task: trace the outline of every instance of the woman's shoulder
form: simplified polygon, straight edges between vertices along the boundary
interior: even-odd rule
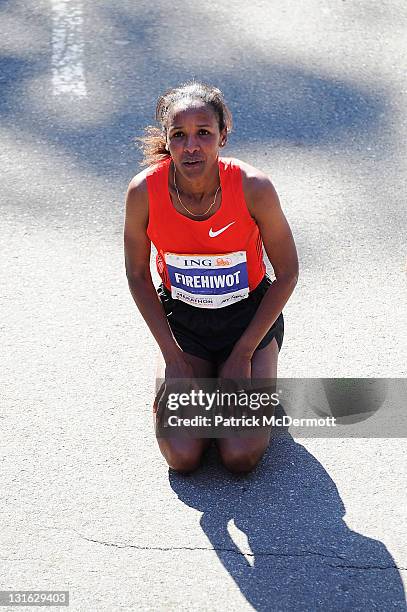
[[[259,194],[265,190],[269,190],[272,186],[272,182],[268,174],[256,167],[240,159],[231,157],[223,158],[222,156],[221,161],[224,165],[225,169],[233,171],[240,170],[245,196],[251,196]]]
[[[132,191],[138,193],[147,193],[147,179],[150,177],[158,176],[165,170],[170,161],[170,157],[145,168],[134,176],[131,180],[128,187],[128,191]]]

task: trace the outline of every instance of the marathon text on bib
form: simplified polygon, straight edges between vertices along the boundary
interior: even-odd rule
[[[246,252],[239,251],[225,254],[185,254],[165,253],[165,260],[171,284],[171,294],[174,299],[178,299],[191,305],[203,308],[218,308],[227,306],[248,297],[249,291],[248,275],[246,257]]]

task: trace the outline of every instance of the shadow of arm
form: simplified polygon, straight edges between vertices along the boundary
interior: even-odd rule
[[[242,570],[253,571],[252,567],[248,562],[244,555],[236,545],[227,530],[227,517],[221,514],[207,513],[203,513],[200,520],[200,524],[205,534],[208,538],[219,559],[236,582],[239,583],[239,578],[242,574]]]

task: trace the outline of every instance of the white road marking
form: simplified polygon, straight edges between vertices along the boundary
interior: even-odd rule
[[[84,43],[83,36],[82,0],[50,0],[52,9],[52,75],[53,95],[60,95],[69,94],[73,96],[82,97],[87,95],[83,58]]]
[[[252,567],[254,567],[255,557],[249,545],[248,539],[247,535],[236,526],[233,518],[228,521],[227,526],[227,530],[231,538],[236,546],[244,556],[248,564]]]

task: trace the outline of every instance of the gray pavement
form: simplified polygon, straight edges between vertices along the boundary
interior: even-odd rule
[[[1,589],[70,590],[70,610],[265,610],[282,611],[405,610],[402,582],[407,566],[405,527],[405,431],[397,439],[293,439],[289,432],[276,436],[258,470],[246,477],[234,477],[220,467],[212,450],[198,473],[186,478],[169,473],[155,443],[151,412],[157,347],[130,297],[124,272],[122,234],[124,192],[141,159],[131,141],[153,117],[155,99],[164,89],[194,76],[222,87],[236,120],[227,152],[267,171],[274,181],[297,242],[301,264],[301,279],[285,311],[286,331],[279,372],[284,377],[405,377],[407,373],[405,151],[407,86],[405,76],[407,10],[404,1],[347,0],[213,3],[71,1],[76,11],[61,18],[64,1],[0,1],[1,233],[2,378],[1,383]],[[54,70],[64,73],[69,91],[62,92]],[[74,80],[69,81],[69,66],[75,65]]]

